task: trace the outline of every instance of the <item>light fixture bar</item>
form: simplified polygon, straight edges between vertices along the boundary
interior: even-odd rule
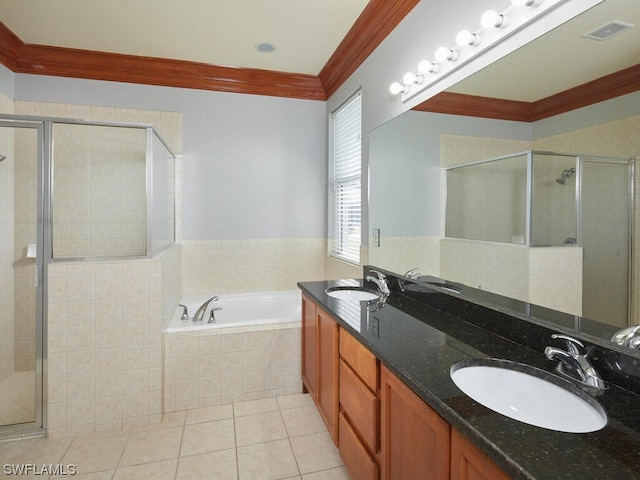
[[[512,4],[501,12],[490,10],[484,13],[480,20],[480,26],[475,31],[463,30],[457,34],[455,47],[440,46],[434,53],[432,59],[426,58],[417,67],[417,75],[409,72],[390,89],[393,94],[400,95],[404,103],[425,90],[434,89],[438,86],[440,92],[466,76],[477,71],[496,60],[598,4],[605,0],[512,0]],[[470,72],[458,72],[461,68],[474,61]],[[512,36],[516,41],[510,43],[508,47],[503,47],[504,42]]]

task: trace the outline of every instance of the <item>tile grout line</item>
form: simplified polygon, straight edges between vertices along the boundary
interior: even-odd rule
[[[233,419],[234,431],[235,458],[236,470],[237,478],[240,480],[239,458],[238,445],[237,431],[236,424],[236,412],[235,401],[231,405]]]
[[[276,398],[276,402],[278,406],[278,410],[286,431],[287,433],[287,440],[291,449],[292,454],[295,462],[299,477],[302,478],[302,474],[300,466],[294,450],[293,445],[291,441],[291,437],[290,433],[283,416],[282,411],[280,404]]]
[[[180,444],[178,450],[178,455],[176,463],[176,467],[174,475],[174,480],[177,480],[180,463],[182,456],[181,457],[182,449],[182,448],[186,426],[187,418],[189,411],[190,410],[186,410],[182,424]]]

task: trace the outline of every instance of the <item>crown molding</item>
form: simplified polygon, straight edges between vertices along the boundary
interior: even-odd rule
[[[493,98],[448,92],[442,92],[438,94],[413,108],[412,110],[418,111],[497,119],[527,122],[531,122],[533,103]]]
[[[356,21],[352,27],[318,75],[326,92],[327,98],[334,94],[337,90],[356,70],[389,34],[419,2],[419,0],[398,0],[394,1],[382,0],[371,0]]]
[[[0,21],[0,62],[12,71],[15,71],[15,63],[24,44],[17,36],[2,23]]]
[[[314,100],[326,100],[358,67],[420,0],[371,0],[365,8],[318,76],[247,68],[221,66],[202,63],[40,45],[26,44],[2,23],[0,23],[0,62],[15,73],[23,73],[177,87]]]
[[[64,48],[25,44],[15,63],[15,73],[24,73],[132,83],[240,93],[244,93],[315,100],[325,100],[326,96],[319,79],[314,75],[295,74],[266,70],[220,66],[201,63]]]
[[[533,102],[525,102],[447,92],[442,92],[416,106],[412,110],[428,112],[527,122],[533,122],[571,111],[634,92],[640,91],[640,64],[636,65]]]

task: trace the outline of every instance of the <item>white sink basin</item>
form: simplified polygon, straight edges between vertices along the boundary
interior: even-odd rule
[[[486,407],[510,418],[532,425],[552,430],[574,433],[585,433],[600,430],[607,424],[607,414],[601,405],[592,397],[569,382],[534,367],[504,360],[492,359],[475,359],[460,361],[452,366],[450,374],[453,381],[465,394]]]
[[[357,301],[368,301],[380,299],[380,295],[374,291],[368,290],[361,287],[347,286],[339,286],[337,287],[331,287],[326,289],[325,292],[328,296],[339,299]]]

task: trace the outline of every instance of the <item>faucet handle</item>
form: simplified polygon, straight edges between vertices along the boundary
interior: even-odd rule
[[[417,279],[420,275],[421,274],[417,271],[420,269],[416,268],[412,268],[405,273],[404,276],[405,277],[409,279]]]
[[[577,355],[582,355],[586,354],[586,352],[584,344],[578,340],[572,337],[566,335],[560,334],[552,334],[551,337],[553,339],[557,339],[564,340],[567,346],[567,350],[570,354]]]
[[[378,279],[381,280],[385,280],[386,278],[386,276],[382,273],[376,270],[372,270],[374,269],[368,271],[370,272],[368,273],[377,275]]]
[[[187,320],[190,318],[188,312],[188,308],[187,306],[183,304],[179,304],[178,306],[183,308],[183,312],[181,318],[183,320]]]

